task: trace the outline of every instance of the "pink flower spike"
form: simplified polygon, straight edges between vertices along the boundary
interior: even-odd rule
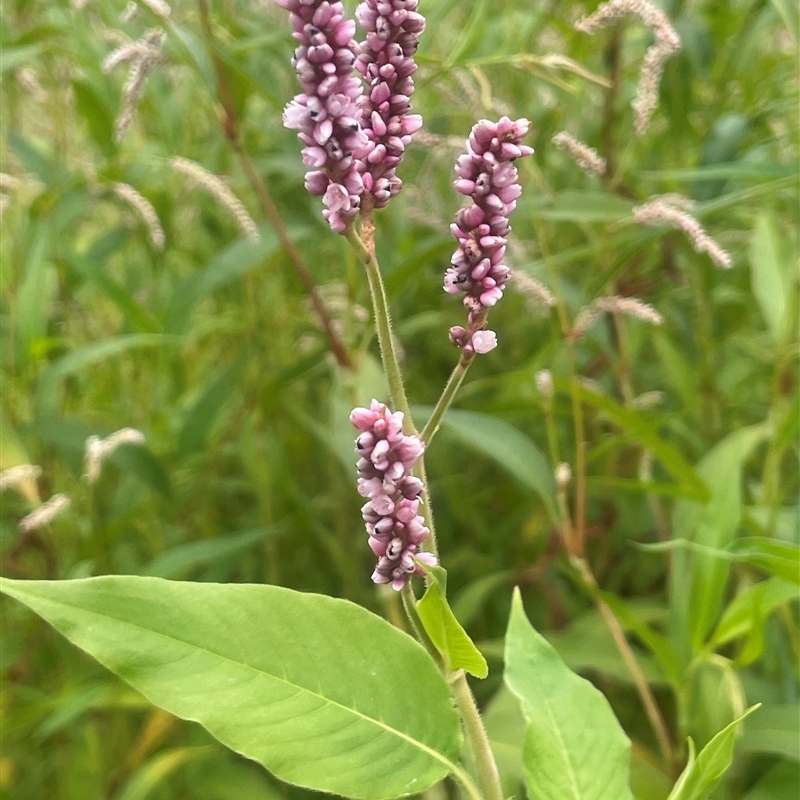
[[[424,445],[418,437],[402,434],[403,415],[399,412],[393,413],[384,405],[373,399],[369,409],[357,408],[351,412],[350,420],[360,433],[356,440],[358,480],[357,487],[360,494],[371,499],[361,509],[369,539],[369,546],[379,560],[371,578],[377,584],[391,583],[395,590],[401,590],[413,574],[419,574],[415,560],[422,555],[420,547],[430,533],[418,511],[424,488],[423,482],[409,473],[411,469],[424,450]]]

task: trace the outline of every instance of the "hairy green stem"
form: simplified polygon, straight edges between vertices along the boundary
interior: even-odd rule
[[[462,349],[462,354],[456,366],[451,374],[437,403],[421,434],[421,439],[428,445],[439,428],[446,412],[452,403],[455,396],[462,383],[468,369],[474,358],[474,353],[465,353]]]
[[[370,291],[382,360],[388,381],[391,399],[394,408],[403,412],[405,416],[406,428],[409,433],[416,433],[405,391],[402,374],[393,338],[391,318],[382,278],[375,253],[374,238],[374,226],[369,216],[363,219],[361,237],[356,233],[352,226],[347,229],[345,236],[355,252],[364,265],[366,272]]]
[[[474,759],[477,781],[485,800],[503,800],[503,794],[497,767],[483,723],[465,674],[463,670],[458,670],[451,678],[452,691],[464,725],[466,737]]]

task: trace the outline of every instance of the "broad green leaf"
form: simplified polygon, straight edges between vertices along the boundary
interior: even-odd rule
[[[750,708],[740,717],[714,736],[714,737],[696,757],[694,743],[689,739],[690,756],[686,767],[673,788],[667,800],[707,800],[709,794],[730,765],[733,757],[733,751],[739,725],[746,717],[760,706],[756,705]]]
[[[747,635],[757,621],[762,621],[776,608],[798,597],[798,587],[789,582],[776,578],[770,578],[764,581],[751,585],[736,595],[726,608],[710,640],[710,646],[716,648],[736,638]]]
[[[243,552],[266,537],[280,530],[277,526],[252,529],[203,541],[197,541],[171,547],[160,554],[140,572],[145,575],[173,579],[186,577],[192,570],[200,566],[233,556]]]
[[[523,752],[529,796],[534,800],[632,800],[629,784],[630,744],[604,696],[590,683],[570,671],[543,637],[534,630],[526,618],[520,595],[516,589],[506,638],[505,683],[520,699],[523,713],[529,723]]]
[[[208,383],[185,416],[178,438],[178,458],[182,459],[202,448],[222,407],[233,390],[237,387],[250,358],[251,350],[246,347],[239,357],[221,371],[213,373]]]
[[[784,278],[784,270],[782,265],[777,224],[772,214],[764,212],[757,217],[754,230],[750,240],[750,261],[752,273],[752,289],[764,319],[776,345],[782,342],[786,325],[786,318],[788,306],[788,287]]]
[[[677,502],[674,519],[675,536],[709,547],[723,549],[732,542],[741,519],[741,478],[743,465],[754,448],[768,435],[769,429],[766,423],[736,430],[716,445],[698,464],[698,473],[712,491],[711,500],[705,505],[684,501]],[[714,557],[678,550],[673,560],[671,574],[671,600],[674,610],[672,631],[676,648],[686,659],[690,648],[695,654],[700,651],[720,612],[729,571],[729,564]]]
[[[715,654],[694,660],[685,678],[682,696],[686,698],[684,704],[684,732],[691,737],[696,746],[702,748],[712,739],[715,734],[740,717],[746,708],[745,694],[737,673],[729,660]]]
[[[442,655],[449,670],[453,671],[463,669],[476,677],[483,679],[488,675],[488,666],[485,659],[456,618],[446,599],[446,571],[440,567],[424,567],[428,579],[428,586],[424,595],[417,604],[417,611],[426,632],[437,649]]]
[[[738,742],[738,748],[744,751],[777,754],[800,762],[800,705],[796,703],[780,705],[764,705],[758,713],[745,723],[743,733]]]
[[[31,607],[74,643],[131,684],[155,704],[181,718],[198,721],[226,746],[264,765],[283,781],[364,800],[377,800],[423,791],[454,770],[460,747],[460,728],[446,682],[424,650],[410,637],[360,607],[346,601],[264,585],[179,583],[150,577],[108,576],[70,581],[1,581],[0,590]]]
[[[576,390],[581,400],[603,412],[611,421],[653,454],[673,477],[682,484],[687,492],[694,498],[702,502],[709,497],[709,490],[705,483],[695,470],[672,444],[661,438],[656,427],[648,416],[637,410],[622,406],[609,396],[593,392],[585,387],[578,385]]]
[[[196,760],[208,757],[214,753],[214,746],[175,747],[161,752],[149,759],[136,770],[117,796],[115,800],[145,800],[173,773],[183,766]]]
[[[504,468],[523,485],[537,493],[553,519],[557,517],[554,501],[555,487],[552,469],[547,458],[535,443],[515,427],[503,419],[483,413],[454,409],[449,409],[445,415],[443,429],[468,447],[491,458]],[[419,407],[419,415],[425,418],[427,409]]]

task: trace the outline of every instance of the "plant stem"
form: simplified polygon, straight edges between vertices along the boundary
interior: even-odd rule
[[[389,385],[391,400],[394,408],[403,412],[406,432],[410,434],[417,433],[412,417],[406,394],[402,375],[392,333],[392,322],[380,269],[375,252],[374,235],[375,229],[370,216],[362,211],[362,223],[361,236],[351,227],[345,232],[345,236],[359,259],[364,264],[369,286],[382,361]],[[417,462],[411,472],[422,481],[426,488],[426,501],[420,505],[420,512],[430,533],[428,540],[430,550],[434,555],[438,555],[438,550],[429,489],[423,455]]]
[[[478,784],[485,800],[503,800],[503,794],[497,767],[483,723],[465,674],[463,670],[459,670],[451,676],[451,684],[455,700],[463,722],[467,739],[474,758]]]
[[[352,360],[346,347],[333,326],[332,321],[317,289],[316,284],[299,251],[292,239],[266,185],[257,170],[249,154],[241,144],[239,119],[232,97],[225,67],[213,48],[214,37],[207,0],[197,0],[201,23],[204,34],[211,46],[208,50],[214,66],[219,99],[225,115],[220,118],[220,125],[224,134],[240,161],[243,169],[255,192],[265,216],[270,223],[312,302],[313,308],[319,320],[330,347],[340,367],[352,368]]]
[[[462,383],[468,369],[474,358],[474,353],[466,353],[462,350],[461,356],[456,366],[451,374],[435,407],[421,434],[421,439],[428,445],[439,428],[445,414]]]
[[[370,291],[382,360],[387,376],[392,404],[394,408],[404,413],[408,432],[416,433],[405,391],[403,379],[393,338],[391,318],[381,274],[375,253],[374,234],[374,225],[369,217],[364,217],[363,221],[361,235],[355,232],[352,226],[345,232],[345,236],[364,265],[366,272]]]
[[[667,763],[671,765],[673,758],[673,748],[668,729],[648,682],[619,622],[611,609],[597,594],[598,586],[595,578],[587,562],[582,557],[570,559],[582,578],[591,589],[594,600],[610,632],[615,643],[633,678],[635,686],[659,745],[662,755]]]

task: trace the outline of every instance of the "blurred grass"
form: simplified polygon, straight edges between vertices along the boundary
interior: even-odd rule
[[[384,394],[365,283],[353,256],[321,219],[317,202],[304,193],[298,142],[281,124],[281,109],[296,91],[288,23],[275,3],[214,2],[215,51],[228,70],[243,139],[357,364],[352,373],[335,367],[304,292],[221,131],[212,64],[194,5],[177,3],[166,22],[142,6],[130,22],[119,21],[124,3],[14,1],[2,7],[2,171],[18,180],[1,218],[2,468],[25,461],[43,466],[40,495],[67,492],[73,507],[37,537],[22,542],[15,523],[35,505],[30,497],[5,492],[0,527],[4,573],[33,578],[173,570],[195,580],[262,581],[343,596],[386,614],[387,601],[369,582],[370,566],[350,464],[349,408]],[[644,138],[633,138],[630,103],[649,34],[632,20],[621,28],[619,92],[603,88],[614,36],[575,34],[570,25],[589,8],[580,3],[423,2],[429,28],[421,41],[415,103],[435,141],[411,146],[401,170],[405,191],[377,216],[378,243],[413,404],[433,405],[455,360],[445,332],[463,319],[463,309],[439,289],[452,247],[448,226],[460,200],[450,188],[453,160],[475,119],[506,113],[531,118],[535,156],[523,168],[524,193],[514,217],[510,263],[552,287],[569,315],[604,293],[636,294],[666,318],[660,330],[625,321],[623,339],[611,324],[598,323],[577,347],[577,369],[609,395],[582,390],[587,427],[589,557],[601,587],[627,602],[634,618],[663,632],[674,622],[676,594],[668,591],[668,558],[629,546],[685,532],[671,528],[673,496],[687,498],[702,455],[739,428],[767,421],[769,434],[739,465],[742,513],[734,533],[798,543],[797,301],[798,225],[797,12],[791,2],[665,2],[685,47],[668,63],[653,124]],[[492,317],[501,347],[474,365],[451,424],[427,455],[430,486],[451,593],[468,611],[467,629],[490,652],[505,628],[512,584],[519,583],[532,622],[605,691],[635,745],[635,774],[652,770],[653,735],[606,630],[561,557],[548,505],[547,435],[533,373],[547,367],[555,375],[559,458],[574,463],[569,352],[556,319],[511,290]],[[237,798],[301,797],[229,755],[192,724],[175,723],[153,730],[154,712],[22,610],[4,602],[1,796],[11,798],[222,798],[235,784]],[[755,610],[749,636],[721,645],[726,682],[752,701],[797,710],[797,603]],[[115,30],[135,39],[155,24],[166,29],[166,62],[151,75],[132,129],[119,145],[112,140],[126,68],[101,72]],[[638,228],[629,209],[654,194],[674,191],[694,197],[703,226],[733,255],[734,269],[719,272],[677,232]],[[795,755],[762,740],[752,729],[718,798],[759,797],[759,785],[789,787]],[[168,169],[173,156],[190,157],[225,179],[260,225],[260,245],[243,240],[227,212]],[[92,487],[82,480],[84,440],[130,425],[146,433],[147,447],[120,450]],[[645,646],[639,651],[673,730],[687,731],[682,702],[717,703],[689,673],[670,691]],[[612,182],[589,178],[549,142],[563,128],[611,156],[617,168]],[[117,181],[128,182],[152,202],[167,236],[164,252],[155,251],[140,220],[109,191]],[[723,585],[726,602],[766,577],[760,567],[737,561]],[[629,408],[622,386],[634,394],[662,390],[664,404],[642,412]],[[567,56],[601,79],[599,83],[542,62],[548,53]],[[639,800],[662,799],[660,772],[637,789]],[[494,659],[489,679],[475,689],[486,702],[497,687],[502,665]],[[644,449],[657,455],[651,477],[639,475]]]

